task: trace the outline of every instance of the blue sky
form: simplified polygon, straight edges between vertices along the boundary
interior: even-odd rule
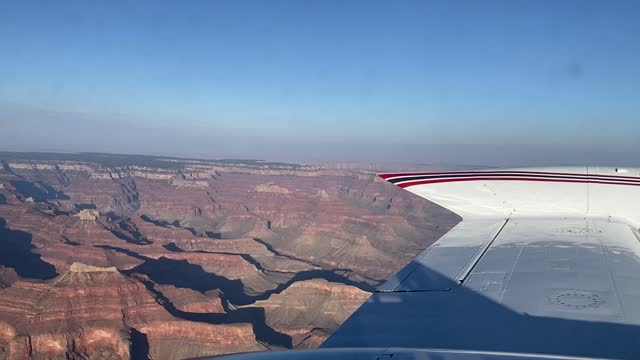
[[[635,1],[328,1],[26,1],[0,2],[0,148],[11,150],[105,151],[216,157],[255,157],[282,160],[342,160],[515,165],[570,163],[638,163],[633,152],[640,144],[640,3]]]

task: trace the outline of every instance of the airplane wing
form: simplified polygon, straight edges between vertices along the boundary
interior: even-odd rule
[[[382,174],[381,178],[462,215],[463,221],[389,280],[328,339],[314,358],[411,359],[596,358],[639,359],[640,352],[640,170],[580,167],[434,173]]]

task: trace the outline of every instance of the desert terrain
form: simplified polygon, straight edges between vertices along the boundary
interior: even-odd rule
[[[0,359],[175,359],[236,352],[317,347],[383,282],[457,223],[459,218],[440,207],[382,181],[375,175],[380,171],[438,170],[442,167],[353,164],[306,165],[244,160],[195,160],[134,155],[21,153],[0,152]]]

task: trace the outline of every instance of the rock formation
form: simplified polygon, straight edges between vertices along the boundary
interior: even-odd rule
[[[259,301],[250,306],[264,307],[268,325],[292,336],[294,345],[308,347],[311,340],[307,338],[311,335],[318,338],[312,342],[317,345],[323,341],[334,330],[341,324],[369,297],[370,293],[351,286],[330,282],[323,279],[317,279],[294,283],[281,293],[274,295],[267,300]],[[307,341],[307,346],[302,345]]]
[[[368,165],[315,166],[235,160],[183,160],[131,155],[81,154],[17,154],[0,152],[0,303],[0,359],[55,358],[86,359],[168,359],[291,347],[316,347],[362,303],[376,285],[392,275],[459,221],[455,216],[436,206],[379,180]]]
[[[98,210],[90,209],[83,209],[76,215],[78,216],[80,220],[91,221],[96,221],[99,217],[100,215]]]

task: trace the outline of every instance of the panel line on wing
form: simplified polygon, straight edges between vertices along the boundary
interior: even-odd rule
[[[457,277],[459,284],[463,284],[469,276],[477,264],[480,260],[486,253],[491,246],[498,237],[505,227],[509,221],[509,219],[506,219],[498,231],[492,239],[486,243],[480,248],[474,257],[470,259],[469,263],[463,268]]]
[[[464,221],[460,223],[446,235],[423,252],[393,277],[378,288],[377,292],[412,292],[447,291],[460,286],[463,280],[491,245],[505,225],[506,219],[488,219],[484,220]]]
[[[612,269],[613,259],[611,259],[609,252],[610,252],[610,248],[606,246],[604,242],[602,237],[596,235],[598,239],[597,240],[601,247],[603,256],[606,261],[607,265],[607,272],[609,276],[611,282],[612,292],[612,296],[615,300],[620,312],[620,317],[624,319],[626,316],[626,310],[620,295],[620,291],[618,288],[617,281]],[[597,230],[598,228],[597,223],[591,221],[591,224],[588,223],[588,227],[590,225]],[[633,229],[629,227],[633,235],[635,236]],[[589,232],[587,232],[585,237],[589,237]]]

